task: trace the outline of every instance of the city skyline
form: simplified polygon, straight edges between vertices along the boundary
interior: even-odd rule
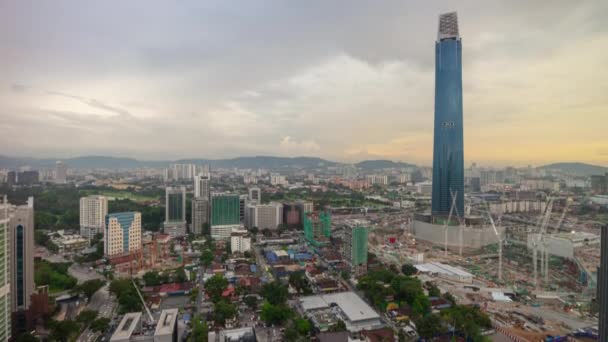
[[[604,2],[535,4],[501,1],[458,4],[439,2],[422,6],[389,2],[384,6],[361,5],[344,7],[314,1],[301,8],[279,4],[240,4],[237,8],[225,3],[186,4],[182,7],[155,5],[135,22],[131,20],[139,7],[135,4],[94,4],[86,7],[73,1],[32,5],[25,2],[3,4],[0,35],[6,43],[0,64],[6,68],[0,87],[1,154],[64,158],[79,155],[106,155],[154,159],[175,159],[199,156],[216,159],[250,155],[311,156],[346,162],[373,159],[390,159],[430,166],[432,157],[434,72],[431,39],[436,34],[436,14],[457,10],[466,33],[463,69],[467,76],[463,81],[466,166],[475,161],[482,165],[541,165],[553,162],[577,161],[608,166],[608,142],[604,138],[607,80],[603,58],[608,32],[603,20],[608,8]]]

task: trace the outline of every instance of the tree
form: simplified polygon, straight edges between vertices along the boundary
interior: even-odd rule
[[[81,311],[76,318],[77,322],[86,326],[90,324],[92,322],[97,318],[98,312],[94,310],[90,310],[86,309],[82,311]]]
[[[443,296],[443,298],[447,301],[453,306],[457,305],[456,304],[456,300],[454,296],[450,293],[449,292],[445,292]]]
[[[190,342],[208,342],[208,327],[205,321],[202,321],[200,315],[195,315],[192,320],[192,332],[190,338]]]
[[[289,308],[282,304],[278,305],[274,305],[267,302],[263,304],[262,309],[260,314],[260,318],[265,322],[269,324],[280,324],[285,321],[291,317],[293,313]]]
[[[416,267],[410,264],[403,264],[401,270],[403,274],[407,276],[411,276],[417,273],[417,271]]]
[[[288,295],[288,291],[287,287],[275,281],[270,283],[264,284],[261,291],[262,296],[272,305],[278,305],[283,304],[286,302]]]
[[[88,280],[81,284],[76,286],[76,292],[84,294],[88,299],[92,299],[91,298],[99,289],[105,285],[106,281],[99,279],[94,279],[92,280]]]
[[[173,281],[176,283],[182,283],[187,281],[187,276],[183,267],[177,268],[173,275]]]
[[[127,312],[140,311],[142,308],[142,304],[138,294],[132,283],[131,279],[121,279],[119,280],[114,280],[110,283],[109,290],[113,294],[118,298],[118,302],[120,306],[120,312],[123,313]]]
[[[79,332],[80,328],[79,324],[71,320],[66,320],[62,321],[52,321],[48,324],[51,329],[50,336],[51,340],[63,342],[67,342],[71,337],[75,335]]]
[[[232,318],[236,315],[237,311],[236,306],[232,304],[225,300],[221,300],[215,303],[214,310],[214,315],[215,321],[223,325],[225,321]]]
[[[15,342],[38,342],[39,340],[39,339],[33,336],[28,332],[18,335],[17,338],[16,337]]]
[[[289,284],[294,287],[299,294],[302,293],[306,295],[312,293],[312,291],[310,285],[308,281],[305,277],[304,272],[292,272],[289,277]]]
[[[335,325],[331,326],[329,330],[332,332],[340,332],[345,331],[347,330],[346,325],[344,321],[340,319],[339,318]]]
[[[429,339],[433,337],[446,331],[442,321],[439,315],[435,314],[431,314],[421,318],[416,322],[416,326],[418,334],[425,339]]]
[[[200,258],[201,264],[207,267],[213,262],[214,258],[214,254],[211,250],[207,249],[205,249],[201,254]]]
[[[228,286],[228,282],[221,274],[216,274],[205,282],[204,286],[206,293],[208,293],[211,298],[213,302],[218,302],[220,299],[223,292]]]
[[[245,304],[249,307],[253,309],[257,308],[258,303],[258,299],[254,296],[246,296],[244,299]]]
[[[91,323],[90,328],[93,332],[98,332],[102,333],[106,331],[109,327],[110,319],[105,317],[102,317],[97,319]]]
[[[301,318],[297,318],[294,322],[296,330],[297,330],[300,335],[306,336],[311,330],[312,326],[309,320]]]
[[[255,226],[251,228],[250,229],[251,234],[255,235],[256,234],[258,233],[258,227],[255,227]]]
[[[190,300],[191,302],[195,302],[199,294],[199,290],[198,287],[194,287],[190,292],[190,296],[189,294]]]

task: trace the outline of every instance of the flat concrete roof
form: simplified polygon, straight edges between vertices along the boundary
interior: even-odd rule
[[[174,309],[168,309],[162,311],[158,322],[156,327],[154,336],[160,336],[172,334],[175,327],[178,314],[178,309],[176,308]]]
[[[302,297],[300,300],[302,306],[305,311],[326,308],[331,306],[331,303],[335,303],[342,311],[349,321],[355,322],[372,319],[379,319],[380,317],[377,312],[361,299],[356,293],[348,291],[350,292],[343,292],[323,295]]]
[[[127,340],[130,338],[134,331],[140,323],[142,314],[141,312],[134,312],[125,314],[111,338],[110,341],[118,341]]]
[[[433,263],[429,263],[414,265],[419,271],[424,272],[437,273],[441,274],[454,275],[462,277],[474,277],[471,273],[465,271],[459,268],[455,267],[449,265],[436,262],[431,262]]]

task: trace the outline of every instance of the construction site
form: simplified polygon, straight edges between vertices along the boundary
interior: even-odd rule
[[[420,215],[406,210],[396,213],[385,213],[381,215],[367,214],[366,219],[373,223],[369,235],[369,251],[385,263],[394,265],[439,263],[458,268],[473,275],[472,284],[451,280],[437,274],[420,276],[424,279],[435,282],[443,291],[449,292],[464,303],[481,306],[491,315],[496,327],[528,341],[543,339],[548,334],[556,335],[575,334],[592,337],[598,320],[592,317],[596,309],[593,304],[600,255],[599,236],[593,224],[568,214],[572,199],[547,197],[540,201],[515,201],[487,203],[482,199],[470,199],[466,210],[472,219],[454,221],[447,219],[443,225],[435,224],[434,241],[419,239],[415,229],[421,229],[419,222]],[[466,234],[467,230],[478,229],[486,239],[480,244],[470,243],[471,236]],[[365,216],[364,211],[342,216],[334,216],[335,221]],[[469,222],[475,222],[477,227],[471,227]]]

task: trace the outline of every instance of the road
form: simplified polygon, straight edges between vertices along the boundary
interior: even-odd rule
[[[69,274],[77,279],[79,285],[80,284],[88,280],[99,279],[104,279],[104,277],[96,272],[90,269],[86,266],[75,264],[73,264],[69,267],[68,272]]]
[[[91,298],[86,309],[98,311],[98,318],[104,317],[107,318],[112,318],[113,313],[116,307],[116,303],[114,299],[109,292],[109,284],[107,284],[98,290]],[[78,337],[77,342],[91,342],[96,341],[100,334],[92,331],[88,328]]]

